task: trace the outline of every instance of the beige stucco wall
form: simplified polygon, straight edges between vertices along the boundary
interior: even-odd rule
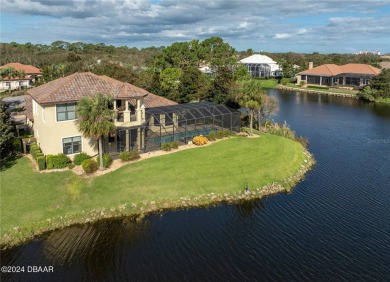
[[[33,100],[34,130],[34,135],[37,139],[37,141],[44,154],[57,154],[63,152],[63,146],[62,139],[69,137],[82,136],[82,151],[90,155],[94,155],[98,153],[95,140],[83,137],[76,127],[74,120],[57,122],[56,115],[56,105],[40,105],[35,101]],[[67,155],[72,158],[75,155]]]

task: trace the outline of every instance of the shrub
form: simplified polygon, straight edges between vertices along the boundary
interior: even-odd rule
[[[72,162],[71,161],[65,154],[61,153],[57,155],[47,155],[46,158],[46,163],[47,169],[59,169],[67,167],[68,164]]]
[[[36,158],[44,156],[44,154],[43,153],[39,151],[38,153],[36,150]]]
[[[68,169],[72,169],[76,166],[75,165],[74,163],[70,163],[67,165]]]
[[[309,143],[308,139],[301,136],[297,137],[296,136],[296,141],[300,143],[304,148],[307,148],[308,147],[308,143]]]
[[[31,152],[31,154],[35,160],[37,159],[37,155],[41,153],[42,153],[40,148],[37,148]]]
[[[216,139],[216,133],[214,132],[210,132],[207,137],[209,140],[210,141],[215,141]]]
[[[45,161],[45,157],[43,156],[37,156],[37,162],[39,170],[44,170],[45,168],[46,163]]]
[[[289,78],[282,78],[280,82],[282,85],[286,85],[291,82],[291,79]]]
[[[110,155],[108,154],[103,154],[103,167],[106,168],[110,167],[110,164],[111,166],[113,160],[112,159]],[[96,160],[100,167],[100,157],[98,156]]]
[[[224,136],[224,134],[222,130],[218,130],[220,131],[217,131],[215,137],[218,139],[222,139]]]
[[[81,165],[82,162],[87,159],[91,158],[91,156],[90,156],[86,153],[85,152],[81,152],[81,153],[75,155],[73,161],[74,164],[77,165]]]
[[[165,143],[161,145],[161,149],[164,151],[171,151],[172,148],[171,147],[170,143]]]
[[[21,139],[17,138],[15,138],[13,142],[13,146],[15,154],[16,153],[20,153],[22,152],[22,148]]]
[[[81,165],[82,165],[83,170],[88,174],[92,173],[98,170],[99,166],[97,162],[93,159],[87,159],[83,161]]]
[[[208,143],[208,141],[207,137],[202,136],[204,135],[198,135],[200,136],[195,136],[192,140],[193,144],[200,146]]]
[[[222,132],[223,137],[228,137],[232,135],[232,132],[231,131],[227,129],[223,129]]]
[[[133,151],[134,150],[130,151],[125,151],[120,153],[119,155],[120,159],[124,162],[132,160],[139,159],[140,157],[140,153],[137,151]]]
[[[178,141],[175,141],[171,142],[171,148],[174,149],[178,149],[179,145],[179,142]]]

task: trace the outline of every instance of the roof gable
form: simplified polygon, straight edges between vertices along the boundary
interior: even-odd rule
[[[77,101],[86,96],[88,97],[92,97],[99,93],[103,93],[111,96],[114,98],[132,98],[143,97],[149,94],[146,90],[137,87],[131,84],[118,81],[106,76],[101,76],[88,72],[83,73],[76,73],[47,83],[38,87],[28,90],[29,95],[40,104],[49,104],[65,102],[72,102]]]
[[[41,70],[31,65],[26,65],[19,63],[9,63],[0,67],[1,68],[5,68],[9,67],[13,68],[18,71],[25,71],[23,72],[27,75],[34,74],[41,74]]]
[[[334,64],[325,64],[311,69],[309,69],[299,73],[301,75],[313,75],[330,76],[334,76],[339,75],[345,73],[363,74],[372,75],[376,75],[380,73],[382,71],[379,69],[366,64],[348,64],[339,66]]]
[[[256,54],[251,56],[250,56],[239,61],[242,63],[247,64],[276,64],[276,62],[269,57],[264,55]]]

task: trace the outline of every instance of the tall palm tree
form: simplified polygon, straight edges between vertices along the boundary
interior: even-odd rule
[[[78,128],[82,133],[84,137],[87,137],[96,139],[99,145],[98,148],[100,163],[100,170],[104,170],[103,163],[103,137],[107,136],[111,133],[115,131],[115,126],[113,122],[114,111],[109,108],[109,106],[112,102],[112,98],[99,92],[94,98],[85,97],[78,103],[77,107],[77,111],[78,119],[76,120],[76,124]]]
[[[241,88],[239,93],[236,98],[241,107],[247,108],[249,112],[250,124],[250,135],[253,136],[253,119],[255,111],[261,109],[262,99],[263,95],[265,95],[265,91],[261,88],[260,81],[252,79],[248,79],[250,80],[245,80],[241,82]]]

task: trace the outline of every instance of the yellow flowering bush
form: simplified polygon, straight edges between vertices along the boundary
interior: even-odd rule
[[[208,143],[208,138],[202,135],[198,135],[200,136],[196,136],[192,139],[192,143],[199,146],[203,145]]]

